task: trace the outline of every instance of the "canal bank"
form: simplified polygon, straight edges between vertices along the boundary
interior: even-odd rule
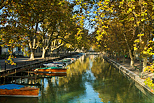
[[[136,83],[134,83],[132,79],[127,78],[114,67],[100,56],[101,55],[83,55],[74,62],[69,65],[68,66],[67,75],[65,76],[55,76],[46,78],[40,78],[32,79],[34,78],[29,78],[21,79],[24,81],[20,82],[20,78],[16,80],[16,82],[13,81],[9,83],[23,83],[25,84],[23,85],[36,84],[40,84],[36,87],[40,88],[38,100],[37,98],[36,102],[38,103],[91,103],[142,103],[153,103],[153,96],[152,94],[151,96],[149,92],[146,93],[150,95],[146,95],[143,93],[137,88],[136,87]],[[18,99],[14,98],[6,97],[8,98],[2,97],[0,97],[0,99],[1,103],[13,103],[34,103],[35,101],[30,100],[27,98],[24,102],[21,98],[18,102]],[[35,77],[33,76],[41,77],[41,74],[37,75],[38,74],[32,74],[34,75],[30,75],[30,77]]]
[[[0,62],[0,83],[2,83],[5,78],[5,77],[21,72],[32,69],[32,68],[36,68],[42,66],[43,66],[44,63],[46,63],[54,61],[60,60],[69,56],[78,54],[78,52],[73,52],[75,53],[70,53],[61,55],[58,57],[48,57],[44,59],[38,57],[34,59],[36,60],[29,60],[29,58],[15,58],[14,61],[17,65],[14,65],[6,64],[4,59],[1,59]]]
[[[135,66],[133,67],[130,66],[130,59],[125,60],[124,64],[122,61],[123,60],[117,59],[119,60],[111,58],[104,56],[103,58],[117,69],[121,72],[122,72],[124,76],[125,76],[132,79],[133,80],[138,84],[141,86],[138,86],[138,90],[139,88],[143,93],[147,93],[144,91],[149,91],[153,96],[154,94],[153,89],[150,88],[146,85],[145,85],[144,81],[145,83],[146,78],[150,77],[152,79],[154,74],[149,72],[145,72],[145,73],[141,75],[140,69],[141,71],[142,69],[142,67],[140,62],[139,61],[135,62]]]

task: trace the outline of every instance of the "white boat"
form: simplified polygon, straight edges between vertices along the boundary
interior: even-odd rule
[[[63,58],[65,59],[69,60],[67,61],[70,62],[72,63],[76,61],[76,58],[70,57],[72,58]],[[70,60],[71,60],[72,61],[70,61]]]
[[[65,67],[67,65],[65,63],[59,62],[52,62],[54,63],[43,64],[44,66],[49,67]]]

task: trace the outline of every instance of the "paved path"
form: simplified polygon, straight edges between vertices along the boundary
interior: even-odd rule
[[[39,61],[39,62],[44,61],[55,59],[57,58],[57,59],[62,57],[62,58],[66,56],[73,55],[77,54],[76,53],[75,51],[74,53],[70,53],[66,54],[68,53],[64,54],[61,54],[57,57],[47,57],[44,59],[43,59],[39,57],[35,57],[35,60],[30,60],[30,59],[25,57],[21,58],[20,57],[14,58],[14,60],[13,61],[17,64],[15,65],[5,64],[5,59],[0,59],[0,72],[4,72],[6,70],[10,70],[14,68],[29,64]]]
[[[2,72],[6,70],[4,69],[8,70],[12,69],[16,67],[17,67],[28,64],[33,63],[37,61],[43,61],[51,59],[55,59],[57,57],[47,57],[44,59],[43,59],[39,57],[35,58],[35,60],[29,60],[29,58],[24,57],[22,58],[14,58],[14,62],[17,64],[15,65],[6,64],[6,68],[5,65],[5,59],[0,59],[0,72]]]
[[[137,60],[135,60],[134,65],[135,67],[132,67],[130,66],[130,59],[125,59],[125,62],[123,63],[123,58],[119,58],[119,60],[116,60],[117,59],[109,58],[117,62],[118,63],[125,67],[129,70],[140,76],[143,79],[147,78],[147,77],[154,78],[154,73],[151,73],[151,72],[146,72],[142,74],[141,72],[143,68],[143,62],[140,63],[140,61]],[[136,68],[135,68],[136,67]]]

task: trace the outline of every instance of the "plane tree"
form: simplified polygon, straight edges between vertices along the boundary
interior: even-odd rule
[[[134,41],[139,38],[140,42],[142,42],[142,40],[147,41],[148,39],[148,34],[149,36],[151,32],[146,29],[147,28],[151,26],[147,26],[152,24],[152,10],[152,4],[154,4],[150,1],[146,1],[142,0],[137,1],[131,0],[132,1],[127,1],[121,0],[123,1],[103,0],[105,1],[96,1],[95,4],[95,8],[97,8],[93,11],[93,15],[95,15],[94,19],[91,20],[94,21],[95,21],[95,26],[97,27],[95,36],[97,40],[97,44],[104,42],[103,45],[103,46],[107,47],[107,49],[112,48],[111,52],[115,51],[119,51],[121,47],[121,49],[128,50],[129,56],[131,58],[131,62],[130,65],[133,66],[134,66],[134,61],[135,57],[134,53]],[[115,44],[124,45],[123,46],[123,49],[120,45],[120,48],[115,48],[111,45],[109,45],[113,43],[111,42],[118,42]],[[121,31],[119,34],[116,30],[117,29],[114,29],[115,31],[112,32],[113,28],[112,27],[116,28],[115,27],[115,26],[114,22],[120,26],[121,27],[117,30]],[[145,37],[142,37],[137,34],[143,34],[143,32]],[[89,12],[87,10],[87,14],[88,13],[90,14],[90,10]],[[107,37],[107,39],[103,39],[106,37]],[[147,45],[148,43],[146,42],[145,44]],[[152,36],[149,37],[152,38]],[[124,40],[125,42],[125,43],[123,42]],[[147,58],[147,57],[148,56],[144,57]],[[123,39],[118,39],[121,38]],[[122,44],[127,44],[125,45]],[[108,48],[107,46],[108,44]]]
[[[31,0],[23,1],[17,0],[19,1],[13,1],[4,7],[3,12],[4,17],[2,18],[2,22],[3,20],[8,21],[3,25],[11,25],[9,24],[14,23],[14,25],[21,27],[18,32],[19,32],[25,37],[21,39],[21,35],[19,35],[16,31],[16,35],[23,41],[24,38],[28,43],[30,50],[31,56],[30,54],[30,59],[34,59],[34,51],[39,45],[39,41],[38,43],[37,37],[39,36],[37,32],[38,30],[38,26],[39,24],[42,20],[42,16],[40,14],[43,12],[40,10],[44,10],[43,7],[44,3],[46,3],[46,2]],[[4,35],[8,34],[6,33],[8,32],[3,32]],[[5,4],[7,2],[6,0]],[[6,36],[5,40],[7,38]],[[21,30],[23,31],[20,31]]]
[[[45,51],[49,48],[52,41],[54,41],[54,39],[59,39],[59,38],[63,39],[67,37],[64,36],[70,35],[70,34],[73,29],[73,25],[70,23],[75,21],[71,20],[71,11],[73,6],[68,3],[70,2],[64,1],[53,1],[47,0],[43,1],[29,0],[23,1],[17,0],[19,1],[9,1],[3,2],[4,6],[3,12],[3,16],[1,19],[1,23],[2,25],[13,25],[10,23],[14,23],[16,26],[15,28],[17,29],[17,26],[20,27],[20,29],[14,34],[18,37],[17,39],[22,41],[23,43],[23,39],[25,40],[24,44],[25,46],[25,43],[28,43],[28,47],[30,48],[30,59],[34,59],[34,52],[36,48],[42,45],[47,47],[43,47],[43,52],[42,57],[44,58]],[[7,37],[7,33],[9,33],[5,27],[4,28],[2,31],[4,36],[1,35],[1,38],[5,37],[4,39],[8,38]],[[44,45],[45,41],[45,39],[48,39],[48,45]],[[42,30],[37,29],[40,27],[41,29]],[[18,32],[20,32],[21,35],[20,36]],[[13,30],[13,29],[14,28],[10,29]],[[21,44],[18,45],[21,46]],[[69,30],[68,28],[69,26]]]
[[[43,34],[41,38],[41,45],[43,49],[42,58],[44,58],[47,50],[52,46],[51,51],[52,51],[59,48],[60,47],[65,43],[61,43],[59,46],[59,44],[54,42],[56,42],[60,41],[58,42],[60,43],[62,39],[63,42],[66,38],[66,36],[69,37],[69,32],[73,30],[68,31],[71,26],[73,27],[75,26],[71,25],[71,22],[73,22],[71,19],[71,9],[72,9],[70,4],[68,3],[70,2],[65,1],[61,2],[61,3],[57,1],[56,1],[54,2],[53,3],[51,9],[52,9],[54,10],[51,10],[55,12],[50,12],[48,13],[47,11],[44,15],[44,19],[40,26],[42,28],[42,32],[41,33]],[[57,45],[57,48],[55,44],[58,44],[58,47]],[[49,42],[44,42],[47,40]]]
[[[139,37],[134,41],[134,49],[139,55],[140,53],[140,59],[143,59],[143,70],[142,72],[146,70],[147,68],[147,58],[150,57],[149,62],[152,64],[152,60],[153,50],[153,30],[154,32],[153,27],[154,29],[153,24],[153,18],[154,20],[153,11],[154,9],[153,2],[149,0],[147,1],[143,1],[145,0],[138,2],[139,8],[140,6],[140,11],[138,12],[133,12],[133,13],[135,16],[138,27],[138,30],[139,32],[137,36]],[[150,68],[152,71],[152,66],[151,64],[151,68]]]

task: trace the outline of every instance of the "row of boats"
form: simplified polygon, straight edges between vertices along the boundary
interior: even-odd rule
[[[33,71],[38,73],[40,73],[38,72],[49,73],[65,73],[67,70],[67,65],[68,65],[76,61],[82,54],[77,54],[79,55],[74,55],[63,59],[58,61],[56,61],[49,63],[43,64],[44,67],[42,68],[37,68]]]
[[[4,85],[0,85],[0,96],[7,96],[22,97],[38,97],[39,92],[39,88],[33,87],[25,87],[24,85],[12,84],[8,84]],[[34,72],[37,73],[41,73],[45,74],[43,73],[49,74],[58,73],[63,74],[67,72],[67,65],[68,65],[76,61],[79,57],[83,55],[84,54],[80,53],[79,54],[68,57],[61,60],[49,63],[43,64],[44,67],[42,68],[36,68],[32,71]]]

